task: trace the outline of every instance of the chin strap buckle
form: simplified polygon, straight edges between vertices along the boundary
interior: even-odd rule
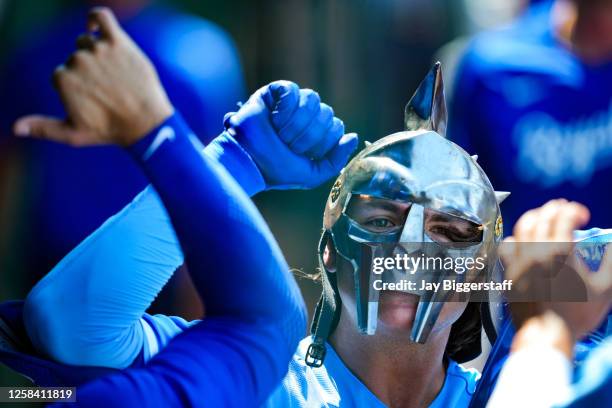
[[[305,361],[308,366],[316,368],[321,367],[323,363],[326,353],[326,348],[324,344],[317,343],[313,342],[309,346],[306,353]]]

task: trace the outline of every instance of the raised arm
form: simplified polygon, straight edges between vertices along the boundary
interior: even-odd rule
[[[142,355],[146,361],[189,324],[181,319],[162,316],[142,316],[182,261],[183,256],[167,214],[153,188],[147,187],[134,201],[105,223],[74,250],[35,286],[27,298],[24,317],[30,338],[39,351],[62,363],[124,368],[132,364],[138,355]],[[354,145],[354,136],[343,137],[343,126],[327,105],[321,103],[315,92],[300,89],[294,83],[279,81],[262,88],[254,94],[239,112],[228,115],[226,122],[227,130],[204,149],[208,157],[221,164],[236,180],[247,193],[254,194],[264,189],[292,186],[299,187],[317,185],[336,172],[344,164]],[[307,152],[282,140],[296,139],[295,134],[301,131],[301,143],[311,144]],[[308,122],[306,129],[289,129],[279,135],[279,130],[288,123],[297,121]],[[192,134],[186,126],[178,130],[186,137]],[[318,149],[318,158],[311,159],[314,149]],[[318,162],[330,164],[316,166]]]
[[[202,155],[180,129],[184,125],[176,113],[131,150],[137,158],[148,157],[140,160],[167,209],[184,252],[187,265],[197,289],[206,305],[207,318],[177,338],[144,368],[132,370],[97,381],[78,390],[78,402],[85,406],[99,406],[118,403],[139,406],[191,406],[204,403],[208,406],[249,406],[261,404],[286,372],[289,360],[305,330],[305,310],[300,294],[278,247],[264,221],[244,192],[224,169]],[[155,142],[155,136],[163,133],[175,135],[158,146],[152,155],[145,154]]]
[[[170,338],[186,326],[186,322],[176,325],[177,319],[142,317],[146,309],[182,261],[182,253],[167,215],[154,190],[150,186],[129,205],[109,220],[71,253],[33,289],[27,300],[24,317],[30,338],[40,351],[61,362],[79,365],[99,365],[122,368],[129,366],[141,352],[146,360]],[[207,155],[223,165],[250,195],[263,189],[316,186],[338,172],[356,145],[356,135],[343,135],[344,127],[327,105],[321,103],[317,94],[309,90],[299,90],[295,84],[281,80],[258,90],[237,113],[227,115],[225,132],[205,148]],[[16,123],[16,131],[34,136],[57,138],[75,144],[83,143],[63,122],[34,115]],[[159,100],[163,92],[155,77],[139,76],[141,88],[149,90],[148,99]],[[92,92],[128,91],[129,101],[135,97],[129,93],[130,75],[112,75],[118,86],[108,89],[95,89],[89,85]],[[132,58],[139,52],[134,48],[120,47],[130,40],[125,36],[114,41],[124,60]],[[73,64],[91,68],[89,55],[80,50],[71,60]],[[78,41],[86,49],[97,48],[97,53],[106,52],[107,44]],[[71,75],[56,75],[60,91]],[[77,107],[72,107],[74,116],[89,120],[93,115],[83,116]],[[179,130],[185,136],[191,134],[187,126]],[[87,98],[76,93],[74,100]],[[129,113],[129,106],[122,106],[122,111]]]
[[[261,216],[246,194],[223,168],[205,156],[187,135],[186,126],[168,103],[151,104],[135,103],[143,116],[135,125],[128,119],[131,115],[116,105],[135,97],[124,90],[116,97],[104,88],[114,74],[128,75],[122,48],[133,46],[108,9],[97,9],[92,14],[92,23],[100,29],[100,43],[107,47],[104,51],[86,53],[82,58],[91,58],[88,62],[66,68],[57,79],[63,84],[60,90],[70,116],[70,122],[55,122],[54,138],[61,141],[65,137],[80,144],[111,143],[129,146],[157,190],[167,210],[177,235],[193,280],[207,307],[207,318],[191,331],[186,332],[167,353],[153,360],[149,367],[102,380],[78,392],[79,404],[88,406],[135,402],[135,406],[165,406],[202,404],[204,398],[206,406],[250,406],[262,403],[286,372],[288,362],[305,328],[305,308],[297,287],[277,245]],[[144,59],[130,61],[139,76],[155,75]],[[98,113],[99,128],[88,122]],[[120,71],[111,74],[112,66]],[[82,92],[81,98],[76,98],[77,91]],[[141,135],[150,132],[148,136],[141,140]]]

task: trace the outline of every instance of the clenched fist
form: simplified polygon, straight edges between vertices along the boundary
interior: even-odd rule
[[[239,110],[226,114],[225,125],[228,133],[246,150],[256,163],[265,180],[267,189],[313,188],[339,173],[357,146],[358,138],[354,133],[344,134],[344,123],[335,116],[332,108],[321,101],[319,95],[311,89],[301,89],[294,83],[287,81],[275,81],[257,90]]]
[[[40,115],[31,115],[20,118],[14,125],[15,135],[37,137],[78,146],[105,144],[118,144],[124,146],[132,144],[173,113],[173,109],[150,61],[122,29],[111,11],[106,8],[95,8],[90,12],[88,20],[88,34],[81,36],[77,42],[78,48],[65,63],[57,68],[53,76],[55,86],[59,93],[67,114],[65,119],[53,118]]]

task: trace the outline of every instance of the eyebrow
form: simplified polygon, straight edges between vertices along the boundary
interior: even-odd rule
[[[366,198],[368,199],[361,198],[355,202],[357,206],[362,208],[366,207],[370,208],[383,209],[392,212],[401,212],[406,211],[401,205],[390,200],[378,199]]]

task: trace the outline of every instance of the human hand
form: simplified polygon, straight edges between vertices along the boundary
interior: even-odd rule
[[[294,83],[286,81],[277,81],[258,89],[238,111],[226,114],[225,125],[229,132],[254,160],[261,172],[269,189],[313,188],[339,173],[356,147],[358,139],[356,134],[344,134],[344,126],[341,120],[335,117],[332,108],[321,102],[318,94],[310,89],[301,89]]]
[[[108,144],[131,145],[173,113],[173,109],[159,80],[155,69],[150,61],[119,25],[113,13],[107,8],[93,8],[89,14],[87,26],[89,34],[81,36],[77,42],[78,49],[71,55],[65,65],[58,66],[53,75],[54,84],[59,93],[67,114],[65,119],[36,115],[25,116],[14,122],[15,135],[40,138],[78,146]]]
[[[513,279],[513,290],[525,292],[536,289],[538,284],[542,282],[541,275],[555,276],[559,271],[550,269],[560,265],[554,259],[563,259],[569,262],[562,278],[578,279],[584,284],[586,299],[582,301],[566,302],[561,301],[519,302],[510,303],[513,319],[518,329],[525,328],[525,333],[533,333],[535,328],[541,328],[549,331],[553,326],[556,333],[564,333],[559,327],[559,320],[552,317],[551,312],[559,317],[565,325],[572,342],[596,328],[610,309],[612,298],[612,251],[606,251],[597,272],[591,272],[583,262],[575,256],[575,247],[573,243],[573,231],[587,222],[590,216],[588,209],[580,204],[563,200],[553,200],[541,207],[527,212],[518,221],[513,231],[513,236],[505,240],[514,244],[501,246],[500,255],[506,266],[506,279]],[[538,242],[555,242],[546,246],[534,244]],[[518,340],[525,337],[518,335]]]

